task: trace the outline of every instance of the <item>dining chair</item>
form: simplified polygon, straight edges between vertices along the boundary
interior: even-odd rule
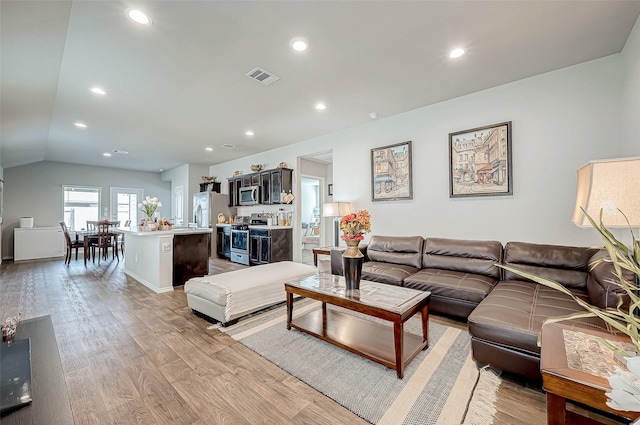
[[[110,222],[106,220],[104,221],[99,221],[96,225],[97,229],[96,238],[90,241],[92,252],[93,261],[95,264],[96,248],[98,249],[98,263],[99,265],[101,259],[107,260],[108,249],[112,247],[113,258],[115,258],[117,254],[117,249],[112,242],[113,240],[113,233],[110,232]]]
[[[78,248],[83,247],[83,241],[78,240],[77,238],[71,239],[68,229],[64,221],[60,221],[59,223],[62,228],[66,242],[66,249],[65,264],[70,264],[71,257],[74,247],[76,251],[76,261],[78,258]]]

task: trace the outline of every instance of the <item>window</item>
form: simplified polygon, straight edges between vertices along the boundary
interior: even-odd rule
[[[64,220],[69,229],[74,231],[81,230],[86,228],[86,221],[95,221],[99,220],[99,209],[101,193],[101,188],[95,187],[63,186],[63,196]]]

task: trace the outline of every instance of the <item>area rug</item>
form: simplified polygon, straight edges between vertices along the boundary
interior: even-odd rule
[[[462,424],[483,425],[492,423],[492,403],[495,402],[496,383],[489,374],[479,371],[470,355],[470,337],[466,331],[430,322],[429,329],[430,347],[423,351],[407,366],[403,380],[397,378],[395,371],[296,330],[285,330],[286,312],[284,306],[275,309],[239,322],[235,325],[220,329],[252,350],[372,424],[389,425]],[[321,307],[319,302],[305,299],[294,302],[294,317]],[[420,335],[421,331],[419,317],[414,317],[405,324],[405,330]],[[481,400],[476,403],[470,403],[476,386],[483,387]]]

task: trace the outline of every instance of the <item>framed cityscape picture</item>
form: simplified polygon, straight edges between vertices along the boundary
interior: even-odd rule
[[[457,132],[449,134],[450,198],[465,197],[513,195],[511,144],[512,137],[511,126],[511,121]]]
[[[371,168],[372,172],[371,181],[372,201],[391,201],[412,199],[412,141],[371,149]]]

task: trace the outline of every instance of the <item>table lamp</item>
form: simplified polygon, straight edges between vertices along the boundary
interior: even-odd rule
[[[590,161],[578,170],[578,183],[576,201],[572,222],[580,227],[591,227],[587,214],[598,224],[602,210],[602,224],[609,229],[613,228],[640,229],[640,197],[638,191],[640,184],[640,157]],[[634,275],[635,286],[640,288],[640,282],[638,276]],[[634,256],[636,263],[640,260]]]
[[[636,229],[640,228],[640,194],[638,190],[640,186],[640,157],[590,161],[578,170],[578,184],[575,208],[572,219],[573,223],[580,227],[592,227],[584,212],[591,216],[597,223],[602,209],[602,221],[606,228],[629,228]]]
[[[322,207],[322,217],[334,217],[334,246],[338,247],[339,243],[339,220],[338,218],[346,215],[351,213],[350,208],[350,202],[333,202],[329,203],[324,203]]]

